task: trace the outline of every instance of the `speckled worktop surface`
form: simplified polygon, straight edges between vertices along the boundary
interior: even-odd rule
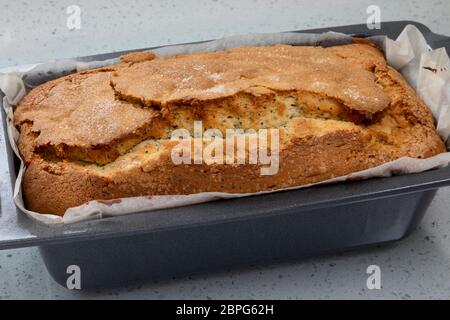
[[[366,8],[374,3],[380,7],[382,20],[415,20],[423,23],[435,32],[450,35],[450,1],[360,1],[344,0],[334,3],[322,0],[306,1],[244,1],[240,0],[224,1],[16,1],[0,0],[0,67],[84,55],[167,44],[210,39],[232,34],[281,31],[363,23],[367,20]],[[419,229],[403,241],[380,247],[289,263],[258,267],[151,283],[105,291],[87,292],[70,291],[61,287],[50,278],[36,248],[0,251],[0,299],[15,298],[153,298],[169,299],[184,298],[214,299],[265,298],[450,298],[450,213],[450,187],[439,191]],[[367,290],[366,285],[366,268],[373,263],[381,267],[382,290]],[[67,27],[67,7],[76,3],[81,9],[81,29],[70,31]]]

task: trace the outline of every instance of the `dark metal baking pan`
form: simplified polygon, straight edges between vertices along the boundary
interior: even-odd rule
[[[303,189],[237,199],[223,200],[196,205],[84,222],[69,225],[47,226],[34,222],[16,209],[12,199],[13,184],[17,170],[17,162],[9,145],[5,140],[5,115],[2,111],[1,124],[4,132],[0,137],[0,189],[1,193],[0,214],[0,249],[39,246],[44,261],[50,273],[56,281],[64,285],[68,276],[66,272],[69,265],[78,265],[81,269],[81,288],[90,288],[214,270],[257,263],[265,263],[351,249],[402,239],[416,228],[426,211],[438,188],[450,185],[450,167],[414,174],[319,186]],[[404,21],[383,23],[380,30],[368,30],[365,25],[358,25],[303,31],[301,32],[321,32],[332,30],[360,36],[380,34],[395,38],[407,24],[414,24],[421,30],[432,47],[445,47],[450,51],[450,38],[432,33],[426,26],[415,22]],[[78,58],[87,61],[116,57],[125,52]]]

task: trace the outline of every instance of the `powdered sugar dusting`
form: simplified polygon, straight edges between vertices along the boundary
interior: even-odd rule
[[[182,83],[184,83],[188,82],[193,79],[193,76],[191,75],[187,77],[186,77],[181,80]]]
[[[223,93],[225,92],[225,88],[224,85],[218,85],[216,86],[215,86],[206,90],[207,92],[212,93]]]
[[[280,81],[280,77],[276,75],[271,75],[267,76],[267,79],[274,82],[278,82]]]
[[[212,80],[217,81],[221,79],[221,75],[218,73],[213,73],[208,76],[212,79]]]

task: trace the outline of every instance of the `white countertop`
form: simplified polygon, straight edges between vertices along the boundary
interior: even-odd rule
[[[0,67],[63,58],[160,45],[211,39],[233,34],[283,31],[362,23],[367,20],[366,7],[373,4],[380,6],[382,20],[414,20],[423,23],[435,32],[450,35],[450,1],[365,1],[343,0],[331,4],[329,0],[299,1],[245,1],[241,0],[223,1],[28,1],[15,2],[0,0]],[[50,278],[36,248],[0,251],[0,298],[173,298],[216,298],[220,299],[261,298],[450,298],[450,214],[450,187],[439,191],[419,229],[408,238],[395,244],[343,254],[303,260],[296,263],[286,263],[164,281],[106,291],[84,292],[70,291],[61,287]],[[380,265],[382,273],[382,289],[369,291],[366,287],[366,267],[372,264]],[[70,31],[66,25],[67,16],[66,8],[76,3],[81,9],[81,29]]]

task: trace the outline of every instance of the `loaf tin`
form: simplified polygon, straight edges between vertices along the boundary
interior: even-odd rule
[[[450,185],[450,167],[414,174],[327,185],[236,199],[222,200],[201,204],[64,225],[48,226],[37,223],[18,210],[12,201],[12,191],[18,168],[18,163],[6,139],[5,113],[0,111],[2,131],[0,135],[0,249],[38,246],[48,271],[57,282],[65,287],[68,276],[68,266],[75,265],[80,266],[82,290],[151,280],[251,265],[298,259],[309,256],[341,251],[403,239],[417,227],[436,193],[438,188]],[[432,33],[427,27],[419,23],[408,21],[382,23],[380,30],[368,30],[365,24],[303,31],[297,32],[323,32],[332,30],[362,37],[372,35],[386,35],[395,39],[407,24],[414,24],[422,31],[431,47],[435,48],[445,46],[450,53],[450,38]],[[116,57],[127,52],[119,52],[78,58],[83,61],[103,60]]]

